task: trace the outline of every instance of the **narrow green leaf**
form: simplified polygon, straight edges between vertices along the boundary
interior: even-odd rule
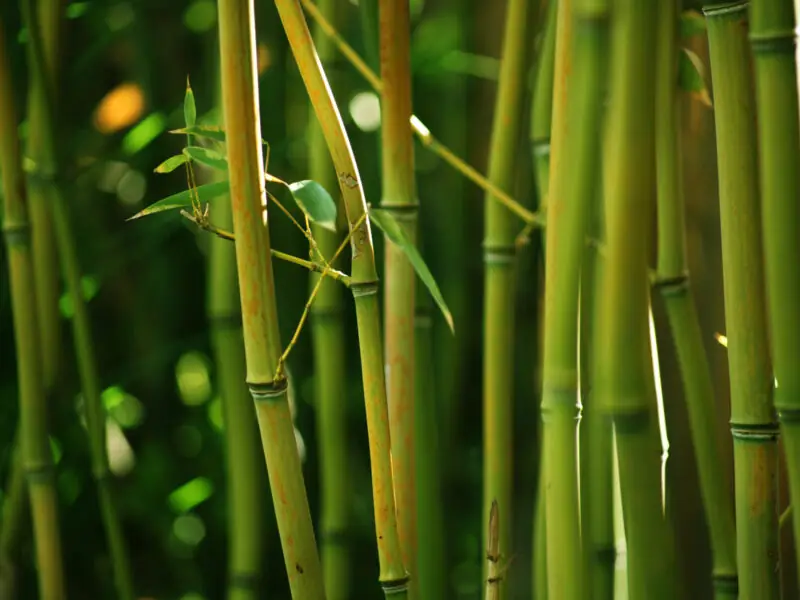
[[[196,106],[193,92],[190,85],[188,75],[187,77],[185,98],[184,101],[184,116],[186,127],[194,127],[196,122]]]
[[[227,172],[228,166],[228,162],[226,158],[223,154],[207,148],[194,146],[188,146],[182,151],[186,156],[203,165],[219,171]]]
[[[170,157],[163,162],[154,169],[154,172],[159,173],[169,173],[173,171],[180,166],[187,162],[187,157],[183,154]]]
[[[706,30],[705,18],[696,10],[691,9],[683,12],[680,16],[680,21],[679,25],[681,38],[687,38],[699,35],[704,34]]]
[[[370,208],[368,214],[371,221],[388,237],[390,241],[398,246],[405,254],[441,311],[450,329],[454,334],[454,325],[452,316],[448,307],[434,278],[417,249],[406,235],[402,227],[392,215],[386,210]]]
[[[206,125],[193,125],[195,126],[181,128],[168,131],[172,134],[192,135],[197,137],[210,139],[222,143],[226,142],[226,135],[224,129],[218,126]],[[269,145],[267,141],[262,138],[261,141],[262,145]]]
[[[336,205],[329,193],[317,182],[310,180],[304,180],[292,183],[287,186],[300,209],[307,215],[310,220],[331,231],[336,231],[335,226],[337,210]]]
[[[678,67],[679,73],[678,72],[679,85],[681,89],[689,93],[702,103],[709,107],[712,107],[711,99],[705,82],[704,69],[702,62],[696,54],[687,48],[681,48]]]
[[[152,204],[143,210],[128,219],[128,221],[163,211],[181,208],[188,208],[192,206],[192,197],[195,193],[200,202],[207,202],[227,193],[229,189],[229,181],[222,181],[203,185],[197,187],[192,190],[185,190],[158,201]]]

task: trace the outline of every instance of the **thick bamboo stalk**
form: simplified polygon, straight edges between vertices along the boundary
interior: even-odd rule
[[[327,280],[322,282],[311,311],[312,336],[315,370],[315,391],[321,486],[320,548],[326,592],[329,600],[347,600],[350,596],[350,569],[351,555],[348,544],[350,529],[350,507],[348,468],[347,413],[344,409],[346,399],[345,326],[343,321],[344,291],[337,282]],[[336,190],[338,186],[335,170],[321,129],[315,115],[309,115],[309,137],[310,143],[309,176],[328,190]],[[332,257],[341,241],[341,235],[312,224],[312,231],[321,253],[328,258]],[[320,60],[326,62],[332,58],[333,48],[329,38],[320,32],[319,24],[314,25],[314,36]],[[322,0],[318,7],[335,25],[336,21],[336,5],[332,0]],[[311,290],[317,284],[319,275],[311,275],[310,280]],[[340,215],[338,223],[347,223]]]
[[[657,3],[653,1],[621,0],[615,3],[611,17],[610,94],[607,114],[603,180],[607,239],[604,269],[600,290],[602,318],[598,322],[594,359],[596,366],[596,398],[600,407],[613,419],[616,441],[627,550],[628,592],[630,600],[676,599],[673,542],[663,512],[661,486],[661,453],[649,337],[649,297],[648,264],[649,230],[655,202],[654,110],[654,70]]]
[[[785,451],[791,501],[794,513],[792,518],[798,574],[800,574],[800,446],[800,314],[800,275],[796,260],[800,253],[800,141],[797,81],[795,15],[791,0],[758,0],[750,6],[752,51],[755,59],[756,93],[758,111],[763,117],[759,119],[762,219],[770,329],[771,353],[777,383],[774,392],[774,403],[778,413]]]
[[[512,493],[512,460],[513,354],[515,326],[515,237],[519,228],[515,217],[499,204],[487,201],[485,205],[484,256],[484,273],[483,422],[484,465],[483,470],[483,523],[488,523],[492,504],[495,500],[504,516],[499,525],[499,554],[507,558],[511,547]],[[509,0],[506,10],[500,75],[489,154],[488,180],[500,189],[508,190],[513,186],[525,92],[530,0]],[[487,531],[483,532],[484,557],[488,547]],[[502,582],[499,586],[500,598],[505,597],[505,586]]]
[[[385,283],[384,306],[385,350],[384,354],[396,507],[400,543],[406,570],[410,572],[409,598],[416,598],[418,594],[415,576],[417,569],[417,525],[415,448],[415,327],[416,273],[401,248],[391,243],[387,236],[385,248]],[[414,171],[413,137],[408,125],[411,115],[410,21],[408,0],[379,0],[380,64],[383,84],[381,126],[382,192],[381,207],[390,211],[399,221],[411,242],[416,241],[418,209]]]
[[[679,132],[680,112],[680,98],[677,83],[679,50],[678,43],[678,22],[681,0],[662,0],[659,9],[659,24],[657,37],[656,88],[655,114],[656,118],[656,140],[658,239],[657,289],[662,297],[675,344],[682,375],[693,443],[697,459],[699,476],[713,553],[713,573],[715,596],[718,600],[736,598],[738,594],[734,508],[722,459],[722,445],[714,425],[715,402],[709,362],[704,348],[698,315],[690,287],[686,249],[685,215]]]
[[[397,528],[390,449],[390,441],[378,297],[378,284],[370,223],[366,215],[366,203],[354,157],[339,113],[317,55],[299,0],[275,0],[293,52],[330,151],[337,174],[351,231],[352,271],[351,288],[355,302],[369,440],[375,522],[380,569],[380,581],[386,596],[394,595],[401,600],[407,595],[408,575],[403,564]]]
[[[247,373],[247,383],[255,404],[285,564],[293,598],[314,600],[325,598],[321,570],[287,395],[287,378],[277,369],[281,350],[270,249],[269,231],[264,222],[262,206],[265,202],[263,157],[260,139],[260,120],[255,55],[253,0],[220,0],[218,7],[224,125],[226,130],[230,185]]]
[[[737,547],[739,574],[739,597],[743,600],[769,600],[780,596],[778,571],[777,446],[778,426],[772,400],[773,376],[769,353],[766,315],[757,163],[755,106],[747,32],[747,2],[705,6],[715,106],[724,289],[731,399],[731,429],[734,447]]]
[[[3,230],[7,247],[19,385],[21,453],[27,482],[33,524],[40,597],[44,600],[64,600],[65,592],[57,503],[51,451],[47,434],[46,411],[41,366],[40,341],[36,309],[36,297],[23,173],[17,131],[17,117],[13,102],[13,89],[3,25],[0,21],[0,172],[2,176],[4,199]]]

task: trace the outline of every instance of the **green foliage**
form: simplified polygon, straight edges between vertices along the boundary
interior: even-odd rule
[[[194,94],[190,85],[188,77],[187,78],[187,82],[184,103],[184,119],[187,127],[191,127],[195,126],[197,113],[195,103]]]
[[[206,203],[229,192],[229,181],[221,181],[198,186],[192,189],[182,191],[167,197],[152,204],[127,220],[132,220],[164,211],[183,208],[189,208],[193,206],[193,199],[197,200],[202,203]]]
[[[173,171],[180,166],[187,162],[187,156],[183,154],[179,154],[181,155],[176,155],[169,158],[156,167],[154,172],[159,173],[169,173]]]
[[[226,157],[220,153],[208,148],[193,146],[184,147],[183,153],[190,159],[198,163],[213,169],[227,173],[228,167],[228,163]]]
[[[310,220],[331,231],[336,231],[335,225],[337,213],[336,205],[328,192],[317,182],[310,180],[298,181],[287,186],[298,206]]]
[[[705,34],[706,28],[705,18],[696,10],[686,10],[681,14],[679,24],[681,38],[687,38]]]
[[[682,48],[680,52],[678,71],[678,79],[680,88],[689,93],[695,98],[705,105],[711,108],[712,104],[705,80],[703,63],[699,57],[693,52],[686,48]]]

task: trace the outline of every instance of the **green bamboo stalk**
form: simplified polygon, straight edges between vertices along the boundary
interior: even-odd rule
[[[499,555],[507,558],[511,547],[512,493],[512,435],[514,319],[516,246],[514,242],[518,227],[515,217],[504,207],[488,200],[485,204],[484,255],[484,279],[483,424],[484,465],[483,470],[483,523],[488,523],[492,502],[496,501],[505,516],[499,526]],[[529,0],[509,0],[506,8],[501,67],[489,155],[488,180],[501,190],[508,190],[513,186],[525,93],[529,24]],[[488,550],[487,530],[483,530],[483,557]],[[505,585],[501,583],[499,593],[501,598],[506,596]]]
[[[409,598],[417,598],[418,594],[415,575],[417,571],[417,525],[415,448],[415,328],[416,273],[403,251],[386,237],[384,310],[385,348],[384,352],[394,485],[399,537],[404,563],[410,574]],[[410,18],[408,0],[379,0],[380,67],[383,84],[381,141],[382,175],[382,194],[381,207],[391,212],[398,219],[410,241],[416,242],[418,209],[414,168],[413,138],[408,126],[411,115]],[[427,543],[427,532],[419,531],[424,537],[422,544]]]
[[[657,3],[634,0],[620,0],[614,4],[611,22],[610,86],[604,152],[606,160],[603,179],[607,240],[600,296],[602,318],[598,322],[594,358],[596,369],[596,400],[603,411],[614,420],[627,550],[628,592],[630,600],[676,598],[673,542],[663,512],[661,486],[661,455],[649,336],[648,225],[651,221],[655,188],[653,63],[655,58]]]
[[[352,269],[351,289],[355,300],[370,450],[376,535],[380,567],[380,581],[386,596],[394,595],[401,600],[407,596],[408,576],[403,564],[397,528],[390,449],[390,442],[380,322],[380,308],[377,296],[378,284],[370,223],[366,215],[366,204],[360,178],[342,120],[319,61],[299,0],[275,0],[294,55],[328,145],[337,174],[351,231]]]
[[[793,525],[798,573],[800,575],[800,516],[800,465],[800,374],[797,367],[800,362],[800,316],[797,309],[800,304],[800,277],[794,257],[800,256],[800,174],[796,166],[800,163],[800,129],[798,122],[797,66],[795,60],[795,15],[792,0],[761,0],[751,3],[750,9],[752,50],[755,60],[755,74],[757,106],[763,118],[759,119],[762,219],[772,357],[777,384],[774,391],[774,403],[778,413],[785,451],[791,502],[794,509]]]
[[[52,459],[47,432],[45,399],[41,374],[40,342],[37,315],[35,311],[36,299],[25,191],[17,131],[17,118],[13,100],[13,89],[3,25],[0,21],[0,171],[2,175],[4,198],[4,214],[3,229],[7,247],[19,382],[21,452],[26,476],[33,524],[40,592],[42,600],[63,600],[65,593],[56,495]]]
[[[530,136],[534,161],[533,165],[537,190],[537,195],[540,201],[539,211],[546,215],[546,206],[549,183],[551,147],[551,127],[553,108],[553,93],[555,74],[556,30],[559,0],[547,0],[547,14],[545,22],[543,43],[540,51],[532,104]]]
[[[697,458],[699,476],[713,554],[713,574],[715,597],[719,600],[738,597],[738,583],[736,565],[736,544],[733,500],[728,493],[730,486],[722,466],[722,446],[714,425],[715,401],[710,369],[703,342],[699,319],[691,291],[686,253],[685,211],[680,146],[680,99],[677,83],[679,50],[678,43],[678,22],[681,0],[664,1],[660,2],[656,72],[656,142],[658,237],[657,289],[662,297],[675,344],[683,380],[693,444]]]
[[[499,535],[500,535],[499,512],[497,501],[492,501],[490,508],[489,524],[487,531],[487,576],[485,582],[485,600],[500,600],[501,596],[501,569],[500,560],[501,560]]]
[[[40,21],[31,0],[23,2],[23,14],[31,36],[28,49],[33,95],[30,106],[33,111],[29,121],[38,128],[37,145],[37,167],[45,181],[30,177],[28,188],[37,190],[45,199],[49,200],[57,251],[64,280],[73,305],[72,329],[89,439],[93,478],[97,486],[102,521],[105,529],[117,595],[123,600],[133,600],[135,596],[128,555],[121,524],[115,502],[106,444],[106,416],[101,397],[101,390],[88,310],[83,295],[81,271],[68,208],[59,186],[53,183],[52,176],[57,170],[56,139],[53,109],[55,99],[52,95],[55,85],[55,56],[46,57],[44,40],[34,24]]]
[[[533,561],[533,599],[538,600],[547,600],[548,596],[547,569],[546,509],[545,477],[543,443],[540,442],[539,468],[535,509],[534,516]]]
[[[731,397],[731,430],[734,444],[737,550],[739,573],[739,597],[743,600],[768,600],[779,597],[778,557],[777,458],[778,427],[772,401],[773,378],[769,353],[765,303],[756,142],[755,106],[747,34],[747,2],[705,6],[715,106],[725,305]]]
[[[265,483],[258,453],[259,443],[255,409],[245,380],[246,362],[242,339],[242,321],[234,244],[218,236],[212,236],[209,247],[207,310],[214,359],[216,364],[222,402],[225,431],[229,550],[228,561],[228,600],[254,600],[257,596],[264,550],[262,534],[264,495],[261,486]],[[229,200],[221,199],[214,206],[214,222],[222,229],[232,229],[232,208]]]
[[[288,578],[293,598],[314,600],[325,598],[321,570],[287,395],[287,378],[277,367],[281,353],[274,283],[270,253],[269,231],[262,219],[265,197],[258,94],[256,77],[253,0],[221,0],[218,4],[222,100],[229,164],[229,172],[247,375],[246,381],[254,401]]]
[[[329,600],[345,600],[350,597],[350,551],[346,542],[350,527],[347,438],[347,417],[344,409],[346,397],[345,377],[345,328],[343,320],[344,290],[335,282],[327,280],[322,283],[311,311],[315,374],[315,389],[321,484],[320,544],[326,592]],[[309,122],[310,156],[310,177],[330,191],[338,187],[335,170],[321,129],[315,117],[310,115]],[[340,243],[340,236],[312,223],[312,230],[322,255],[332,257]],[[332,59],[333,49],[330,39],[321,32],[319,25],[315,23],[314,34],[320,59],[323,63]],[[336,24],[336,4],[331,0],[321,0],[319,8],[332,22]],[[311,288],[317,284],[318,276],[314,274],[310,279]]]
[[[16,597],[17,563],[20,557],[20,547],[24,538],[23,534],[29,519],[29,511],[24,468],[20,453],[19,440],[15,439],[11,467],[3,506],[0,535],[0,598],[7,598],[12,599]]]

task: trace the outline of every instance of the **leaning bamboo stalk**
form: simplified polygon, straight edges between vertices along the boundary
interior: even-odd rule
[[[417,525],[415,447],[415,327],[416,274],[404,251],[386,238],[385,253],[385,283],[384,306],[385,350],[384,355],[397,521],[403,561],[410,574],[409,598],[417,598]],[[379,28],[381,76],[383,83],[381,127],[382,193],[381,207],[394,215],[411,241],[415,242],[417,235],[418,204],[416,196],[413,139],[408,125],[411,115],[410,20],[408,0],[379,0]]]
[[[30,242],[30,227],[28,219],[21,159],[17,131],[17,117],[13,102],[13,89],[3,26],[0,21],[0,171],[2,175],[4,198],[3,230],[7,247],[19,382],[21,452],[26,475],[34,532],[40,596],[44,600],[64,600],[65,593],[60,534],[58,524],[58,512],[51,451],[47,433],[45,400],[41,370],[40,341],[36,311],[36,296]]]
[[[546,246],[544,340],[542,412],[544,432],[548,598],[580,599],[584,588],[578,485],[579,465],[577,453],[577,418],[579,414],[578,345],[579,304],[581,271],[591,210],[600,173],[600,148],[603,83],[607,29],[608,8],[603,0],[562,0],[558,5],[558,34],[556,42],[556,75],[553,116],[553,151],[548,204],[548,226]]]
[[[218,7],[222,100],[229,164],[229,175],[247,371],[247,383],[255,404],[285,564],[293,597],[313,600],[325,598],[321,570],[287,395],[287,379],[278,367],[281,351],[270,249],[269,231],[264,222],[265,194],[256,73],[253,0],[220,0]]]
[[[336,281],[323,281],[311,310],[312,338],[315,369],[315,397],[317,414],[321,487],[320,548],[326,592],[329,600],[345,600],[350,597],[350,551],[348,546],[349,522],[349,492],[347,439],[347,413],[343,408],[346,400],[345,359],[344,290]],[[330,191],[338,187],[335,170],[321,129],[314,115],[309,115],[310,177]],[[340,243],[340,235],[312,223],[312,230],[321,254],[326,257],[332,257]],[[317,25],[314,32],[320,60],[324,62],[331,59],[333,51],[329,38],[321,34]],[[336,23],[336,4],[331,0],[321,0],[319,8],[332,22]],[[310,279],[311,288],[317,285],[319,275],[313,275]],[[347,220],[339,218],[337,222],[341,224]]]
[[[764,287],[763,262],[757,164],[755,108],[747,33],[747,2],[705,6],[715,106],[724,289],[731,399],[731,429],[734,445],[737,551],[740,598],[766,600],[779,597],[777,500],[778,428],[772,399],[773,377],[769,354]]]
[[[663,513],[660,476],[661,454],[649,334],[648,230],[655,201],[654,113],[653,74],[657,12],[657,3],[634,0],[619,0],[611,14],[611,41],[609,95],[604,152],[605,164],[603,180],[607,238],[604,269],[600,291],[601,305],[594,354],[596,369],[596,402],[613,421],[617,451],[627,550],[628,592],[630,600],[675,599],[674,556],[669,528]]]
[[[759,0],[750,6],[752,51],[755,59],[755,76],[758,111],[763,117],[759,120],[762,213],[762,220],[772,357],[777,384],[774,391],[774,403],[780,420],[789,482],[791,503],[794,508],[793,524],[798,574],[800,574],[800,507],[800,364],[800,274],[795,260],[800,254],[800,173],[797,166],[800,161],[800,129],[798,122],[797,68],[795,58],[795,15],[791,0]]]
[[[492,502],[496,501],[505,516],[499,526],[499,554],[507,558],[511,546],[512,482],[512,452],[513,362],[516,234],[519,228],[515,218],[502,206],[493,202],[485,202],[484,253],[484,274],[483,421],[484,466],[483,471],[483,523],[488,522]],[[525,91],[529,0],[509,0],[506,8],[501,67],[490,147],[488,180],[499,189],[508,190],[513,186]],[[488,547],[487,531],[483,533],[484,556]],[[500,584],[499,595],[505,596],[505,585]]]
[[[680,100],[677,83],[679,50],[678,45],[678,22],[681,0],[662,0],[659,9],[659,25],[657,37],[655,119],[656,123],[657,206],[658,220],[658,260],[656,289],[661,293],[675,344],[683,380],[693,444],[696,452],[698,471],[713,554],[713,574],[715,599],[735,599],[738,594],[734,508],[726,475],[722,467],[722,446],[714,426],[715,401],[710,368],[703,343],[700,325],[690,286],[686,249],[685,215],[679,132]]]
[[[397,527],[390,450],[390,441],[380,322],[380,308],[377,295],[378,283],[370,223],[366,215],[367,207],[354,157],[339,113],[318,58],[299,0],[276,0],[279,14],[329,148],[337,174],[351,231],[352,271],[351,288],[355,302],[369,440],[375,522],[380,569],[380,581],[385,594],[405,598],[408,585],[408,575],[403,564]]]

